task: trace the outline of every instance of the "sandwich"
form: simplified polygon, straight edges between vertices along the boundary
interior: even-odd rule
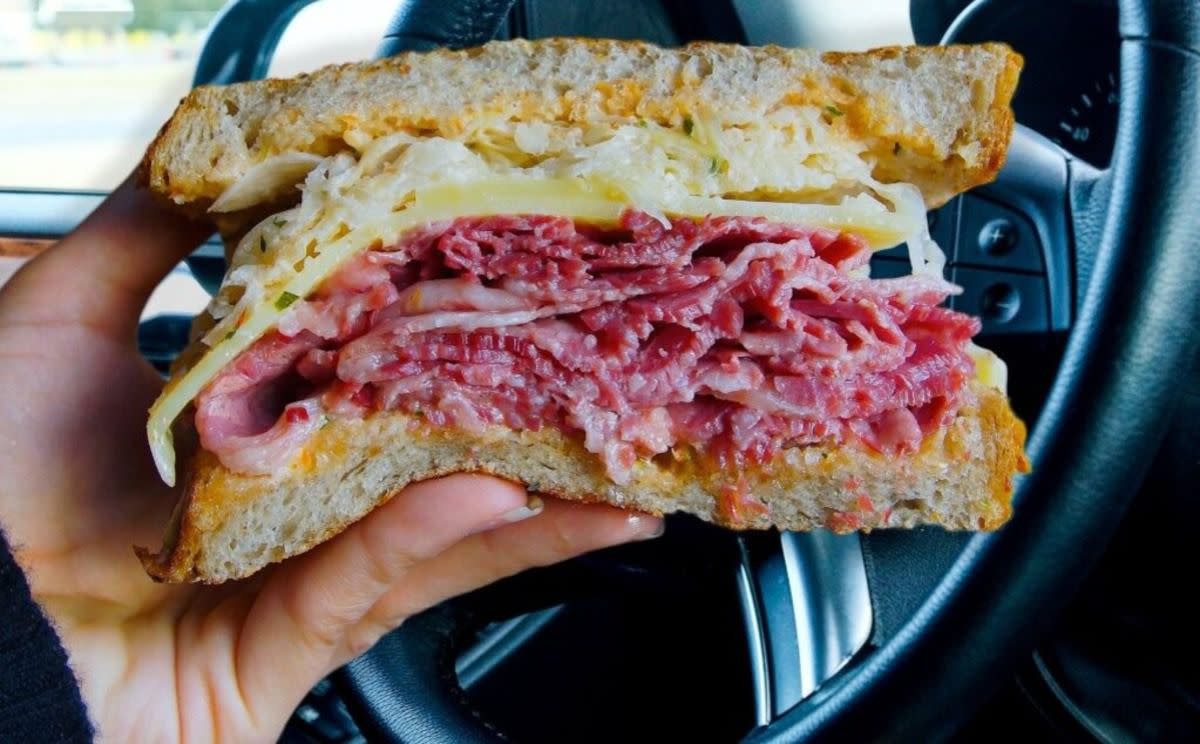
[[[148,416],[148,439],[160,475],[183,491],[159,551],[138,550],[147,572],[157,580],[216,582],[242,577],[331,538],[412,482],[458,472],[488,473],[522,483],[530,492],[657,514],[684,512],[729,528],[852,531],[934,524],[956,530],[995,530],[1009,518],[1015,475],[1027,469],[1024,427],[1008,405],[1003,361],[974,343],[980,321],[944,305],[959,290],[942,276],[946,257],[927,232],[926,210],[993,178],[1004,162],[1014,122],[1010,105],[1023,60],[1004,44],[888,48],[853,54],[701,43],[675,49],[615,40],[498,41],[470,50],[405,54],[379,61],[330,67],[297,78],[198,88],[187,96],[150,146],[138,171],[141,184],[182,213],[210,218],[225,237],[230,267]],[[907,243],[911,275],[871,279],[871,252]]]

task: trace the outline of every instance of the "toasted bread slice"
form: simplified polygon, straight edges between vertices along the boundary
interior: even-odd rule
[[[275,477],[243,476],[226,469],[211,454],[199,450],[189,468],[191,475],[161,553],[138,550],[146,570],[159,581],[220,582],[250,575],[266,565],[303,552],[344,530],[412,482],[458,472],[490,473],[526,484],[530,491],[578,501],[607,503],[657,515],[684,512],[733,528],[830,529],[837,532],[933,524],[960,530],[986,530],[998,528],[1010,514],[1013,473],[1028,469],[1023,450],[1025,430],[1000,392],[976,385],[974,403],[960,412],[952,426],[928,438],[919,453],[891,459],[859,449],[822,445],[788,449],[770,464],[737,470],[720,467],[687,449],[639,461],[627,487],[608,480],[600,457],[585,450],[581,442],[555,430],[515,431],[499,427],[480,435],[430,427],[422,419],[401,413],[379,413],[362,420],[335,420],[318,432],[291,468]]]
[[[471,50],[409,53],[378,61],[330,67],[297,78],[198,88],[186,97],[150,147],[140,168],[142,182],[177,204],[203,211],[258,163],[289,152],[326,156],[351,147],[346,140],[402,132],[458,138],[490,121],[524,122],[545,121],[581,126],[618,120],[643,120],[674,127],[700,110],[718,113],[725,128],[758,121],[781,107],[812,105],[825,108],[851,149],[862,151],[875,163],[875,176],[884,182],[905,181],[920,187],[930,208],[973,186],[990,181],[1003,163],[1014,120],[1009,106],[1023,61],[1003,44],[885,48],[857,54],[699,43],[671,50],[640,42],[576,39],[551,40],[495,42]]]

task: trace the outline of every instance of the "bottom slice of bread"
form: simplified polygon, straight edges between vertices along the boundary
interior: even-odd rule
[[[599,457],[559,430],[519,431],[498,427],[480,434],[432,427],[418,416],[384,412],[359,420],[333,420],[318,432],[288,470],[274,477],[241,475],[226,469],[210,452],[198,451],[192,460],[188,482],[159,553],[137,549],[147,572],[159,581],[215,583],[247,576],[269,564],[303,552],[336,535],[413,482],[459,472],[488,473],[524,483],[530,491],[576,501],[599,502],[658,515],[682,511],[731,528],[829,529],[839,532],[932,524],[967,531],[999,528],[1009,517],[1014,475],[1029,469],[1023,452],[1025,429],[999,391],[976,385],[972,403],[962,409],[951,426],[927,438],[919,452],[890,458],[856,448],[820,444],[785,449],[768,464],[726,469],[687,447],[636,462],[630,482],[620,486],[608,478]]]

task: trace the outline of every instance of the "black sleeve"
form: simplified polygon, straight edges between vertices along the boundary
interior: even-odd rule
[[[77,682],[67,662],[67,657],[55,631],[32,598],[25,576],[12,556],[5,536],[0,530],[0,741],[63,742],[92,741],[93,735]]]

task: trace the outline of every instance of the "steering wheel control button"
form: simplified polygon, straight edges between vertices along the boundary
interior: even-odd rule
[[[1017,228],[1007,218],[997,218],[987,223],[979,233],[978,240],[980,250],[989,255],[1002,256],[1011,252],[1018,243]]]
[[[953,269],[952,281],[963,288],[963,293],[951,299],[951,307],[982,318],[982,334],[1046,333],[1049,329],[1048,300],[1048,288],[1044,277],[1024,273],[987,270],[958,266]]]
[[[1041,243],[1031,222],[1021,214],[1005,206],[976,195],[962,196],[960,231],[963,238],[959,243],[955,258],[957,263],[971,265],[1041,273],[1045,270]]]
[[[981,317],[1000,323],[1007,323],[1012,321],[1020,310],[1021,298],[1020,293],[1012,285],[1002,282],[990,285],[984,290],[981,299]]]

